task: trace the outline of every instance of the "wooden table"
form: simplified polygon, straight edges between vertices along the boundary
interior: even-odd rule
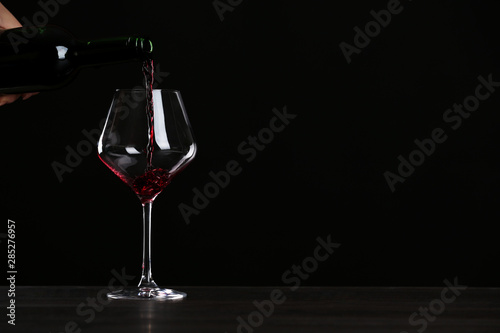
[[[232,333],[274,332],[299,333],[326,332],[330,333],[353,332],[387,333],[414,332],[467,332],[500,332],[500,288],[470,288],[452,291],[444,288],[336,287],[302,287],[292,291],[289,287],[182,287],[174,288],[188,293],[188,298],[179,302],[133,301],[106,300],[104,287],[23,287],[17,286],[15,298],[15,326],[7,324],[6,305],[8,287],[0,287],[2,313],[0,327],[0,332],[58,333],[63,332],[120,332],[156,332],[171,333],[180,332],[199,333],[203,332]]]

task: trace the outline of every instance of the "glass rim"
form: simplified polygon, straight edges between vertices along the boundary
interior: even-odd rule
[[[144,91],[147,89],[145,88],[117,88],[116,87],[115,92],[131,92],[140,91]],[[158,89],[154,88],[153,91],[163,91],[175,93],[180,93],[180,91],[176,89]]]

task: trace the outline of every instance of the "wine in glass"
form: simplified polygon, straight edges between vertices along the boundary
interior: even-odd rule
[[[98,145],[99,158],[123,181],[132,188],[140,200],[143,208],[143,256],[142,277],[137,287],[127,288],[108,293],[108,297],[112,299],[141,299],[176,300],[184,298],[187,294],[170,289],[161,289],[153,280],[151,269],[151,215],[153,201],[171,181],[173,177],[185,168],[192,160],[196,153],[196,145],[182,99],[179,91],[162,89],[134,89],[128,90],[118,89],[115,93]]]

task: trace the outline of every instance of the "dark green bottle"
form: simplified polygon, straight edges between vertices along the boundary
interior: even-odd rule
[[[56,89],[64,86],[71,82],[75,77],[81,68],[98,66],[135,60],[142,61],[150,58],[153,49],[152,42],[146,38],[136,37],[123,37],[86,41],[81,41],[76,39],[64,29],[52,26],[44,27],[27,27],[5,30],[0,30],[0,94],[13,93],[33,92]]]

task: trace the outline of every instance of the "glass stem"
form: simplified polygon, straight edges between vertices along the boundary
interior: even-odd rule
[[[143,263],[142,276],[138,288],[158,288],[152,277],[151,264],[151,219],[152,207],[153,201],[142,203],[143,209]]]

